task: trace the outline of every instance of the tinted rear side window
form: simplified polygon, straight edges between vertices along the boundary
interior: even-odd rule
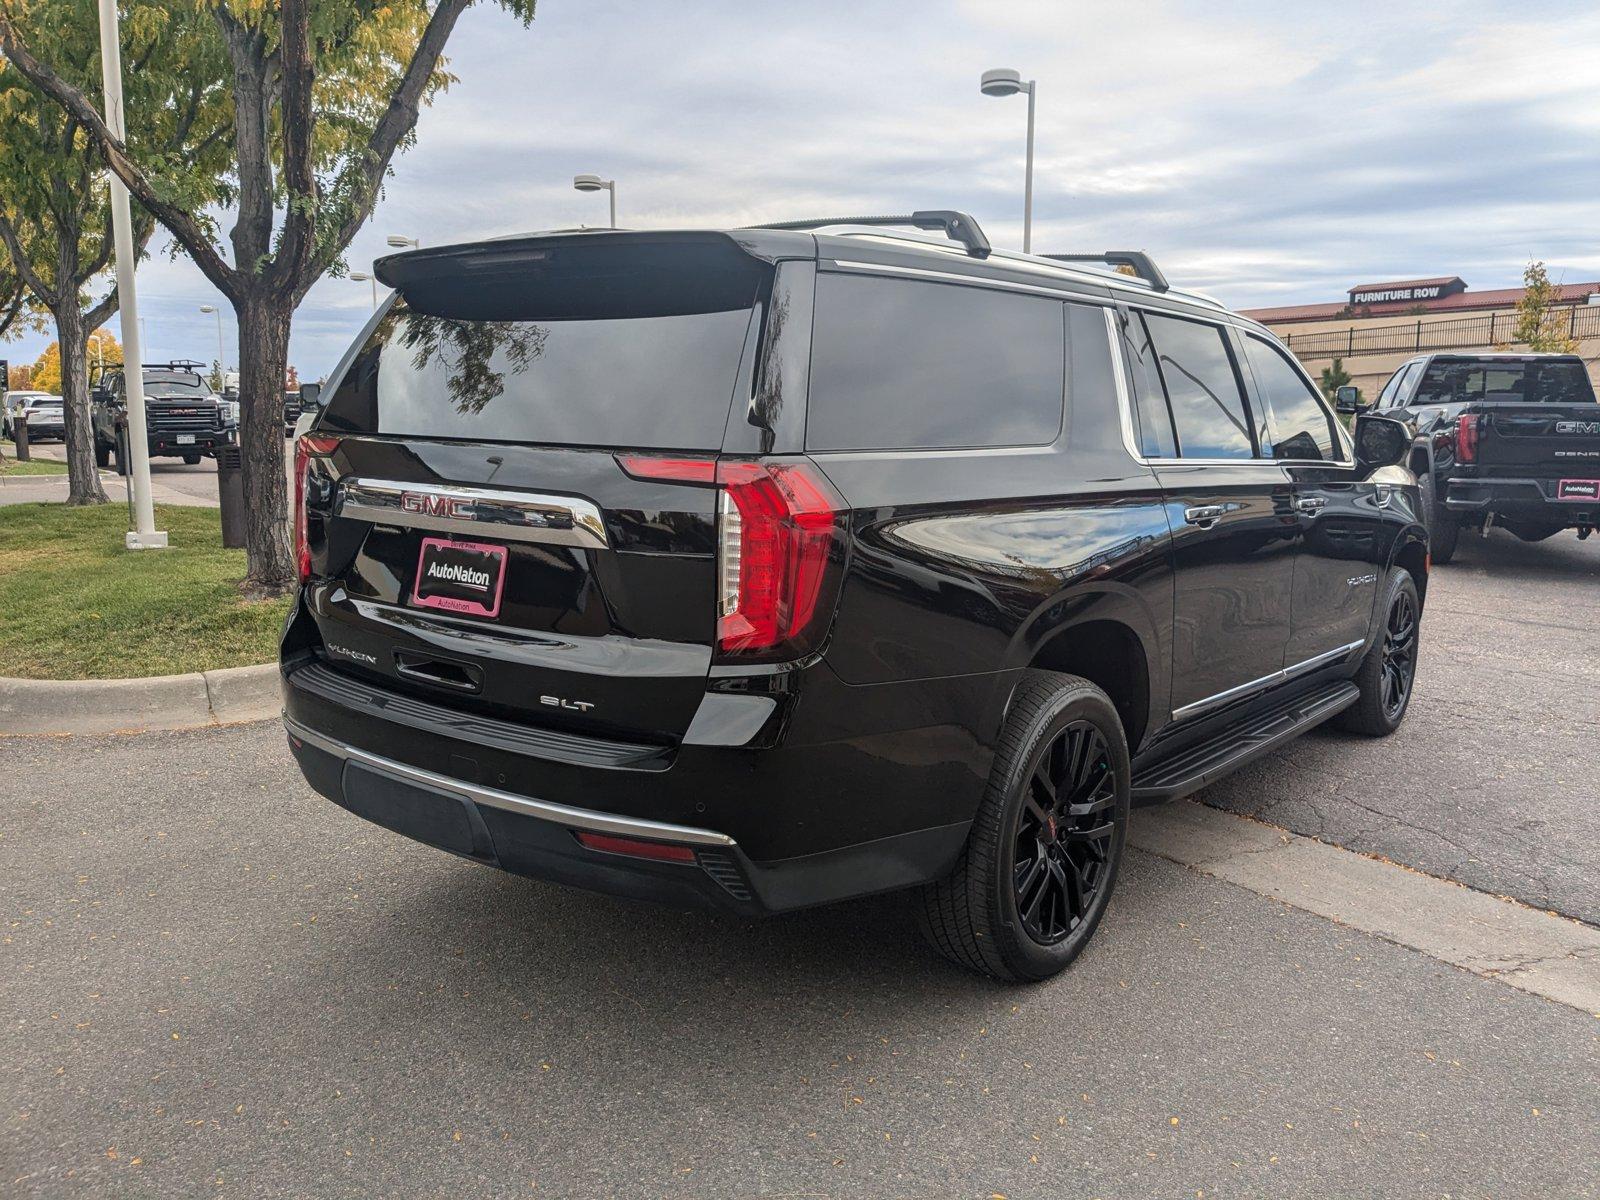
[[[1253,458],[1255,451],[1250,422],[1222,329],[1208,324],[1145,313],[1176,429],[1181,457],[1192,458]]]
[[[1054,300],[959,285],[826,273],[818,275],[807,421],[807,447],[816,450],[972,448],[1050,444],[1061,429],[1065,376],[1064,303]]]

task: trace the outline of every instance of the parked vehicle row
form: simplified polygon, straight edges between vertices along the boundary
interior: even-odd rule
[[[16,442],[18,435],[16,425],[18,420],[25,415],[29,440],[65,439],[65,428],[62,396],[35,390],[12,390],[5,392],[0,407],[0,437]]]
[[[1484,531],[1497,523],[1524,541],[1541,541],[1570,528],[1586,539],[1600,523],[1600,406],[1582,360],[1575,355],[1491,353],[1481,354],[1420,354],[1397,369],[1376,398],[1376,411],[1411,424],[1417,442],[1412,465],[1421,480],[1435,563],[1450,563],[1463,529]],[[1341,389],[1341,409],[1363,411],[1350,389]]]
[[[994,251],[970,216],[939,211],[902,218],[698,232],[541,234],[397,254],[375,268],[394,290],[331,376],[311,431],[297,440],[296,549],[303,583],[281,641],[285,715],[292,750],[312,787],[359,815],[432,845],[517,872],[625,896],[765,913],[916,887],[927,938],[950,959],[1004,980],[1042,979],[1069,964],[1094,932],[1116,881],[1131,805],[1185,795],[1326,720],[1375,737],[1395,730],[1409,706],[1428,582],[1426,532],[1404,424],[1363,414],[1349,436],[1304,371],[1265,329],[1203,296],[1174,290],[1142,253],[1104,255],[1100,265]]]

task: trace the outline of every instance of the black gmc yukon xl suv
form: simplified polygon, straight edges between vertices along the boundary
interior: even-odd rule
[[[1450,563],[1463,529],[1483,531],[1496,522],[1524,541],[1537,542],[1570,528],[1586,539],[1600,523],[1600,408],[1584,363],[1577,355],[1496,353],[1476,354],[1422,354],[1401,365],[1386,383],[1376,402],[1377,411],[1413,425],[1417,440],[1412,466],[1420,478],[1434,562]],[[1363,411],[1342,393],[1339,407],[1347,412]]]
[[[286,724],[293,753],[315,789],[361,816],[435,846],[520,873],[620,895],[762,913],[917,887],[925,933],[953,961],[1006,980],[1042,979],[1066,966],[1094,932],[1119,870],[1131,804],[1182,796],[1330,717],[1367,735],[1391,733],[1407,712],[1428,563],[1403,425],[1362,416],[1351,442],[1302,370],[1264,330],[1203,297],[1172,291],[1144,254],[1108,254],[1143,276],[992,250],[969,217],[946,212],[913,215],[952,239],[887,232],[888,218],[716,232],[585,232],[530,236],[396,254],[376,267],[395,292],[333,374],[313,430],[297,442],[300,591],[281,640]]]

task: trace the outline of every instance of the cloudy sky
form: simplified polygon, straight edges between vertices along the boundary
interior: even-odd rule
[[[1025,98],[984,98],[976,85],[984,68],[1008,65],[1039,81],[1034,246],[1042,252],[1146,247],[1178,284],[1205,289],[1237,307],[1338,299],[1354,283],[1458,273],[1474,288],[1515,285],[1530,256],[1569,282],[1600,278],[1600,6],[1531,1],[1319,4],[1160,0],[989,0],[646,3],[545,0],[527,31],[485,1],[465,15],[450,46],[450,67],[461,79],[425,113],[371,223],[350,249],[352,269],[364,269],[392,232],[433,244],[521,230],[605,223],[605,195],[575,193],[570,177],[587,171],[618,179],[620,224],[646,228],[740,224],[800,217],[941,207],[972,211],[997,244],[1020,245]],[[148,357],[216,357],[216,322],[197,308],[220,300],[196,270],[159,252],[140,272]],[[328,278],[313,289],[297,315],[291,356],[306,379],[326,373],[370,309],[369,285]],[[36,338],[0,351],[25,361],[43,346]]]

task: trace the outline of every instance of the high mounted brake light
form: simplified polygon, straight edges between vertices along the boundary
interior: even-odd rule
[[[1475,414],[1464,414],[1459,417],[1456,430],[1456,457],[1459,462],[1470,464],[1476,462],[1479,437],[1479,416]]]
[[[307,479],[312,458],[330,455],[339,447],[340,438],[305,433],[298,439],[295,446],[294,487],[294,523],[297,576],[301,583],[307,582],[311,573],[311,561],[308,540],[308,522],[306,508]]]

